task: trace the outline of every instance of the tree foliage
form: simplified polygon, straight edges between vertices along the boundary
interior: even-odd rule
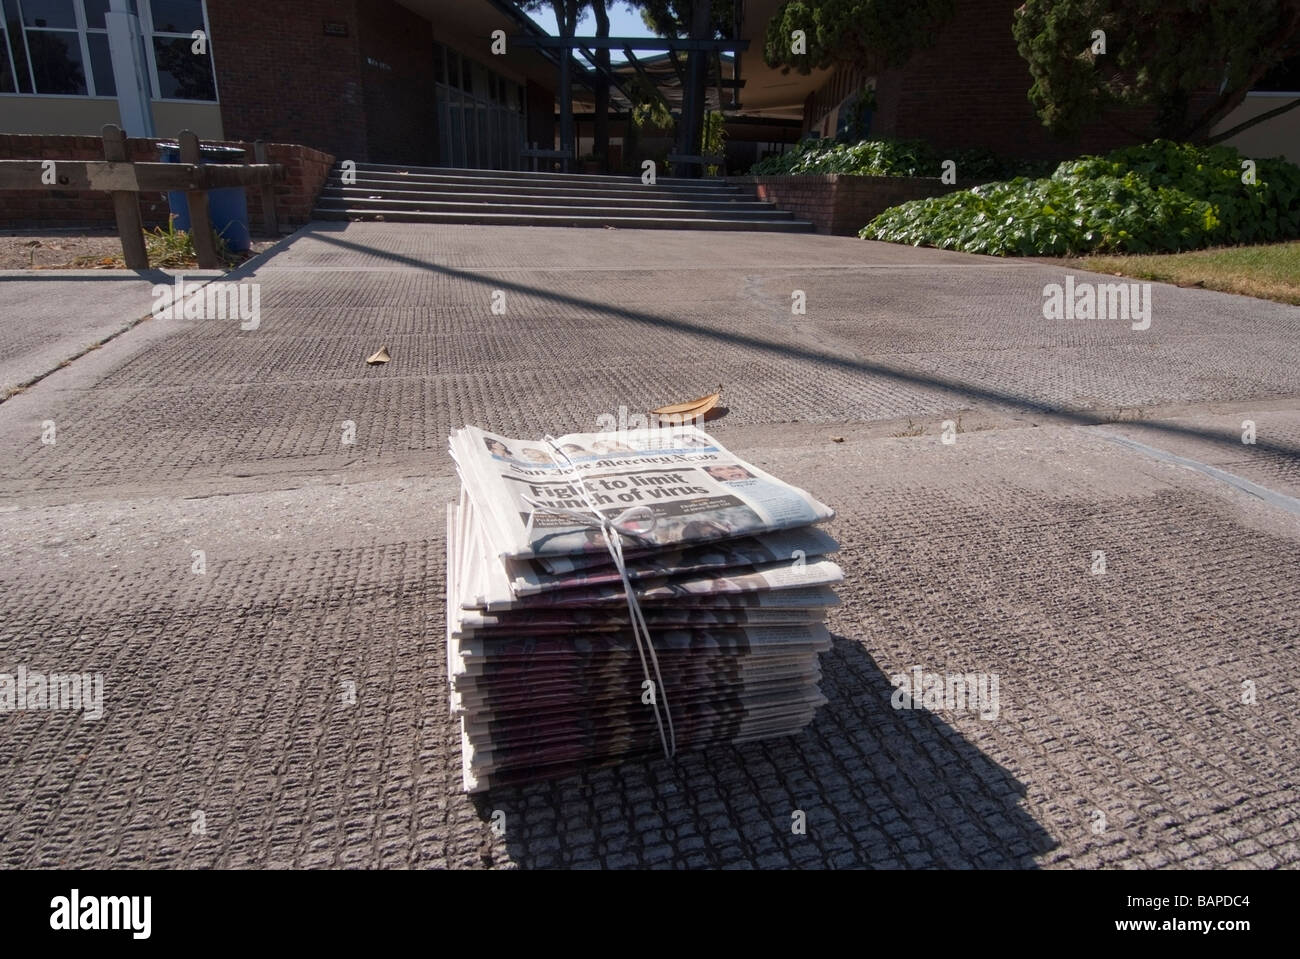
[[[1264,73],[1290,51],[1300,29],[1300,0],[1027,0],[1016,12],[1013,30],[1021,56],[1028,62],[1032,79],[1029,96],[1046,126],[1069,135],[1113,105],[1155,108],[1157,134],[1174,139],[1207,140],[1211,128],[1233,109]],[[1104,31],[1105,53],[1096,52],[1096,30]]]
[[[917,50],[927,46],[937,29],[950,18],[955,8],[954,0],[789,0],[778,8],[768,24],[765,36],[764,59],[769,66],[796,70],[803,74],[838,63],[877,63],[882,67],[900,66]],[[795,30],[803,30],[806,41],[806,53],[795,53],[793,37]]]
[[[641,8],[642,17],[648,28],[660,36],[682,38],[690,36],[694,0],[636,0],[632,5]],[[715,38],[729,35],[732,28],[736,0],[713,0],[711,11],[711,30],[709,36]]]
[[[582,18],[584,9],[587,5],[587,0],[516,0],[519,7],[527,12],[536,12],[543,9],[551,11],[555,19],[561,36],[575,36],[577,23]]]

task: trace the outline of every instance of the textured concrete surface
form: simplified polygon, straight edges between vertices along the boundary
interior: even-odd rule
[[[1044,321],[1041,289],[1064,269],[814,236],[359,225],[313,228],[242,274],[263,286],[261,328],[243,332],[236,321],[145,321],[0,405],[0,670],[103,672],[106,714],[96,722],[70,712],[0,713],[0,865],[13,866],[595,867],[1294,866],[1300,862],[1300,575],[1300,371],[1295,364],[1300,311],[1268,302],[1155,285],[1152,328],[1134,332],[1125,320]],[[465,422],[520,435],[594,428],[597,416],[697,395],[722,382],[728,414],[710,427],[734,449],[835,505],[847,580],[823,664],[828,705],[800,738],[647,761],[472,799],[459,794],[458,739],[447,713],[443,627],[443,505],[456,486],[444,449],[448,428]],[[1000,713],[892,709],[890,677],[912,669],[999,676]],[[1188,462],[1220,470],[1276,494],[1268,500]],[[384,344],[394,361],[372,369],[363,358]],[[940,439],[943,420],[961,421],[951,446]],[[807,314],[791,314],[792,291],[807,293]],[[341,444],[343,421],[356,423],[356,445]],[[147,290],[121,317],[148,313]],[[1241,444],[1243,421],[1256,423],[1256,444]],[[57,443],[41,444],[45,421],[57,423]],[[490,311],[495,290],[505,291],[506,315]]]
[[[150,312],[153,301],[148,292],[155,283],[172,283],[172,275],[164,271],[150,271],[144,274],[122,270],[79,271],[0,271],[0,302],[4,309],[4,321],[0,326],[0,399],[30,383],[122,331]],[[212,275],[198,270],[193,276]]]

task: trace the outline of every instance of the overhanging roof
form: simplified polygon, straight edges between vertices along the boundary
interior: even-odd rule
[[[545,36],[545,31],[522,12],[506,12],[514,7],[502,0],[396,0],[399,4],[430,21],[433,26],[430,42],[438,41],[457,46],[472,54],[476,47],[481,48],[480,60],[490,64],[494,58],[490,51],[491,35],[494,30],[503,30],[508,38],[520,35],[531,24],[536,33]],[[505,69],[553,90],[557,81],[556,62],[552,51],[520,47],[509,50],[506,56],[497,58]]]
[[[815,70],[806,77],[793,70],[784,74],[778,69],[769,68],[763,61],[763,48],[767,24],[784,0],[746,0],[744,7],[744,19],[741,25],[741,38],[750,40],[749,48],[740,55],[740,75],[746,82],[742,97],[744,114],[797,119],[802,117],[803,104],[807,97],[825,83],[832,73],[828,70]]]

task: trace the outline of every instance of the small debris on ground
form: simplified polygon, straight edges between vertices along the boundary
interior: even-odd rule
[[[389,362],[391,358],[385,346],[367,358],[366,363],[372,365],[383,364]]]
[[[716,391],[696,399],[678,403],[666,405],[650,411],[652,415],[667,423],[681,423],[690,418],[702,417],[718,405],[723,389],[720,385]]]

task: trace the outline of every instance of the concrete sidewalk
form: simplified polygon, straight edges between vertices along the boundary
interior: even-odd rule
[[[0,301],[4,310],[4,323],[0,331],[0,400],[123,331],[150,313],[153,301],[149,294],[154,284],[170,284],[178,271],[76,270],[33,270],[25,271],[0,271]],[[204,279],[219,276],[220,271],[186,271],[183,276]]]
[[[1151,329],[1118,321],[1044,321],[1042,291],[1063,269],[825,237],[358,224],[311,228],[240,275],[262,285],[262,324],[147,320],[0,405],[0,545],[0,669],[104,672],[105,718],[23,711],[0,719],[0,863],[9,866],[1132,866],[1293,865],[1300,861],[1296,769],[1300,764],[1300,518],[1286,503],[1300,495],[1300,372],[1293,363],[1300,311],[1274,303],[1156,285]],[[723,382],[728,414],[710,427],[731,448],[835,505],[847,580],[823,666],[829,703],[805,737],[623,765],[471,801],[459,793],[458,736],[446,713],[442,505],[456,489],[445,440],[464,421],[517,436],[595,428],[596,418],[694,396]],[[926,671],[997,674],[1002,697],[996,720],[958,711],[893,710],[891,677],[919,665]],[[1281,498],[1265,499],[1210,472],[1125,444],[1124,439],[1244,478]],[[372,369],[363,358],[384,344],[394,361]],[[790,833],[793,810],[807,813],[807,836]],[[1257,423],[1256,445],[1240,443],[1243,419]],[[504,837],[488,829],[494,808],[507,814]],[[59,424],[56,445],[40,443],[45,420]],[[962,423],[951,446],[941,440],[943,420]],[[791,314],[792,291],[805,291],[807,314]],[[356,424],[356,445],[342,444],[344,421]]]

